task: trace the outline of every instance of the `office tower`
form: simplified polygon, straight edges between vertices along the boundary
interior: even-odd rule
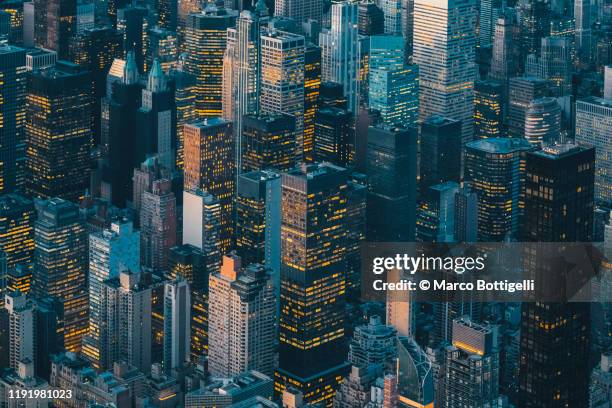
[[[181,47],[180,52],[184,52],[186,43],[185,41],[186,35],[186,30],[188,17],[193,13],[197,13],[202,11],[202,4],[200,0],[183,0],[178,2],[177,9],[177,26],[176,30],[178,35],[179,45]]]
[[[348,103],[347,99],[343,94],[343,88],[341,84],[333,82],[322,82],[321,85],[319,99],[319,109],[326,107],[335,107],[345,109],[347,109]]]
[[[367,178],[364,174],[354,173],[348,183],[348,202],[347,215],[348,225],[347,248],[347,295],[349,300],[358,299],[361,295],[362,266],[361,247],[366,238],[366,232],[367,224],[366,220],[367,212]]]
[[[23,19],[21,22],[22,45],[25,47],[34,47],[34,24],[35,18],[34,1],[28,1],[23,3]],[[16,25],[19,26],[19,24]]]
[[[343,360],[345,287],[345,259],[347,231],[347,170],[333,165],[325,164],[304,164],[282,175],[281,206],[281,280],[279,330],[279,367],[275,374],[275,389],[278,394],[290,385],[302,391],[308,403],[322,402],[329,407],[335,390],[347,368]],[[315,287],[326,287],[325,293],[315,289]],[[298,237],[309,236],[307,241]]]
[[[607,135],[612,134],[612,99],[609,100],[595,97],[589,97],[576,102],[576,127],[575,138],[576,142],[590,144],[596,148],[596,157],[595,164],[596,168],[595,183],[595,199],[598,204],[609,205],[612,201],[612,175],[610,157],[609,153],[612,149],[611,140]],[[612,78],[605,84],[612,83]]]
[[[161,29],[170,31],[177,32],[178,5],[178,2],[171,0],[158,0],[157,4],[158,22],[157,20],[158,25]]]
[[[414,0],[414,63],[419,66],[420,80],[419,96],[420,100],[419,118],[423,120],[435,114],[462,121],[462,148],[473,138],[473,93],[476,71],[474,62],[476,41],[475,35],[476,13],[475,1],[439,3],[431,0]]]
[[[28,267],[33,262],[34,242],[34,223],[36,216],[34,204],[31,200],[20,195],[12,194],[0,195],[0,249],[4,254],[7,268],[14,268],[18,263]]]
[[[461,137],[462,127],[460,121],[435,115],[422,122],[420,126],[421,161],[420,176],[420,190],[422,195],[426,194],[428,188],[434,185],[450,181],[459,182],[461,173]]]
[[[189,362],[190,356],[190,324],[191,320],[190,309],[191,299],[189,285],[186,280],[179,277],[172,281],[165,283],[164,290],[164,340],[163,363],[164,371],[169,374],[176,370],[180,370]]]
[[[34,335],[35,343],[35,353],[34,366],[36,376],[46,379],[50,379],[50,362],[49,357],[54,354],[59,353],[61,350],[58,339],[59,335],[58,330],[59,318],[61,315],[61,304],[56,300],[50,297],[35,300],[35,331]]]
[[[479,32],[478,43],[479,47],[484,49],[492,47],[497,17],[500,13],[502,4],[500,0],[485,0],[480,3],[479,24]]]
[[[273,169],[280,171],[286,171],[294,167],[296,160],[296,121],[294,116],[281,113],[271,113],[256,115],[244,115],[242,123],[242,172],[248,172],[260,170]]]
[[[295,151],[294,156],[296,160],[303,160],[304,152],[303,140],[304,124],[304,92],[305,40],[303,36],[287,32],[279,31],[272,29],[263,29],[261,35],[261,55],[260,112],[271,114],[287,114],[293,116],[295,120]]]
[[[106,83],[107,75],[114,59],[122,56],[123,39],[120,33],[110,27],[94,27],[96,28],[86,29],[80,34],[72,38],[69,48],[71,61],[87,68],[90,73],[93,83],[93,109],[92,107],[93,120],[94,142],[99,144],[101,136],[100,122],[101,120],[100,115],[101,111],[100,98],[111,95],[106,95]]]
[[[423,197],[422,201],[417,209],[416,228],[417,241],[422,242],[454,242],[455,200],[455,195],[459,187],[457,183],[453,181],[449,181],[431,186],[426,190],[422,192]]]
[[[490,138],[471,142],[466,147],[465,170],[465,180],[471,182],[471,187],[478,197],[478,240],[484,242],[499,242],[518,237],[519,221],[521,216],[522,186],[522,180],[524,168],[524,154],[534,148],[528,141],[523,138],[512,139],[506,138]]]
[[[415,225],[416,191],[416,164],[417,150],[416,144],[417,134],[416,129],[370,127],[368,131],[366,167],[366,172],[371,186],[367,204],[368,240],[385,242],[398,241],[412,241],[414,237]],[[392,219],[386,214],[397,214]]]
[[[168,73],[171,67],[177,64],[179,56],[178,43],[177,37],[175,32],[156,26],[149,30],[149,41],[148,52],[146,56],[147,66],[152,67],[152,62],[156,57],[159,61],[164,72]]]
[[[261,264],[272,270],[278,291],[280,279],[280,215],[281,181],[280,174],[269,170],[265,171],[254,171],[241,174],[238,178],[236,198],[236,242],[237,252],[246,265],[253,263]]]
[[[255,370],[272,377],[274,371],[275,321],[276,312],[274,280],[270,270],[259,264],[242,265],[240,257],[234,254],[224,256],[221,271],[210,275],[209,286],[209,350],[208,357],[209,371],[212,376],[225,378],[234,376],[249,370]]]
[[[221,116],[222,110],[222,89],[223,57],[226,48],[227,34],[227,29],[235,26],[237,15],[236,11],[208,7],[204,11],[190,14],[186,18],[185,41],[185,49],[187,56],[185,63],[185,71],[197,78],[196,107],[200,118],[212,118]]]
[[[533,100],[525,113],[525,132],[524,137],[531,143],[537,145],[548,145],[560,140],[561,124],[561,109],[555,98],[546,97]]]
[[[541,39],[550,35],[551,26],[550,9],[550,3],[545,0],[528,0],[520,4],[520,19],[519,23],[520,27],[520,36],[521,56],[523,57],[519,63],[522,64],[526,55],[533,54],[539,55],[540,51]]]
[[[549,86],[547,81],[543,79],[535,77],[517,77],[510,79],[509,83],[508,106],[507,117],[508,137],[515,138],[522,138],[525,134],[525,116],[530,104],[533,100],[548,96]]]
[[[0,7],[6,18],[4,25],[9,43],[19,45],[17,46],[30,47],[34,45],[31,41],[29,44],[25,44],[26,37],[33,32],[33,15],[32,2],[26,2],[22,0],[9,0],[4,2]]]
[[[612,100],[612,65],[609,65],[604,67],[604,87],[603,98],[606,100]]]
[[[384,67],[391,69],[397,69],[403,67],[405,64],[405,58],[404,53],[405,45],[401,36],[395,35],[375,35],[370,37],[369,58],[369,67],[370,71]]]
[[[382,0],[378,3],[383,12],[384,18],[384,33],[391,35],[402,35],[402,15],[401,11],[402,5],[402,0]]]
[[[201,189],[213,195],[221,203],[221,217],[219,231],[221,244],[220,249],[222,254],[228,250],[233,234],[232,222],[233,212],[233,197],[236,182],[234,164],[232,159],[234,158],[232,134],[232,123],[219,118],[214,118],[186,125],[184,129],[184,181],[185,189]]]
[[[103,369],[112,367],[113,361],[106,359],[107,355],[104,352],[108,346],[107,341],[109,334],[105,332],[108,318],[104,296],[104,285],[107,280],[116,279],[123,270],[140,271],[140,232],[134,229],[131,221],[125,220],[119,220],[112,223],[110,228],[89,235],[89,276],[88,280],[89,286],[89,330],[83,341],[83,354],[90,361],[94,367]]]
[[[503,130],[503,118],[502,114],[503,100],[503,88],[501,82],[494,80],[478,80],[475,84],[474,100],[475,102],[474,123],[475,139],[482,139],[492,137],[501,137]]]
[[[419,404],[422,406],[432,406],[434,399],[434,370],[430,359],[427,354],[418,344],[413,337],[399,337],[397,344],[397,372],[396,370],[398,400],[403,403],[412,404]]]
[[[140,243],[141,247],[141,265],[151,268],[155,271],[163,271],[167,270],[168,262],[168,255],[170,250],[176,243],[177,233],[177,217],[176,198],[172,190],[171,181],[168,179],[161,179],[153,182],[151,191],[144,192],[142,196],[140,216],[141,239]]]
[[[519,68],[519,55],[520,49],[519,44],[519,30],[514,13],[507,10],[500,15],[496,21],[492,51],[491,65],[489,78],[501,81],[505,96],[507,94],[508,80],[518,74]]]
[[[124,269],[119,275],[104,282],[101,288],[101,301],[106,307],[102,310],[101,331],[101,346],[100,355],[103,367],[112,367],[115,362],[122,361],[144,373],[150,372],[151,366],[151,288],[146,285],[139,271]]]
[[[34,19],[34,41],[36,46],[56,51],[59,58],[63,60],[68,59],[68,49],[70,38],[76,34],[76,26],[77,0],[34,0],[34,7],[35,12]]]
[[[95,5],[93,1],[87,0],[77,0],[76,11],[76,18],[75,33],[78,35],[82,34],[86,29],[93,29],[95,22]]]
[[[173,171],[176,160],[175,154],[176,148],[176,113],[175,96],[172,88],[167,83],[167,78],[161,67],[159,60],[155,59],[148,75],[147,86],[142,92],[142,102],[137,114],[137,127],[139,134],[135,151],[135,159],[140,162],[153,154],[157,155],[160,165],[168,171]]]
[[[555,95],[561,96],[570,94],[572,86],[572,74],[573,70],[572,61],[572,46],[571,39],[567,37],[546,37],[542,39],[541,50],[541,59],[540,57],[541,69],[540,76],[552,82],[552,87]]]
[[[304,58],[304,122],[303,141],[304,161],[313,161],[314,136],[315,126],[314,122],[316,113],[318,109],[318,104],[321,82],[321,48],[308,42],[305,47]]]
[[[492,327],[475,323],[465,318],[453,320],[453,327],[452,346],[448,346],[445,351],[445,359],[443,368],[445,376],[442,386],[442,403],[447,407],[459,407],[463,401],[469,401],[477,406],[497,406],[499,394],[499,355]]]
[[[184,68],[184,62],[179,59],[179,64],[171,69],[168,73],[169,78],[174,82],[175,95],[176,117],[176,168],[182,171],[184,163],[184,125],[199,120],[198,112],[195,108],[197,89],[197,78],[193,75],[189,74]]]
[[[126,1],[125,8],[117,9],[117,22],[116,29],[123,37],[123,45],[124,57],[130,52],[134,54],[136,65],[140,73],[148,72],[149,68],[146,64],[145,57],[147,53],[148,39],[148,10],[143,7],[129,5]]]
[[[360,82],[358,77],[360,69],[360,53],[358,37],[358,3],[344,2],[332,4],[331,13],[331,29],[320,32],[319,45],[322,49],[322,80],[343,84],[343,93],[348,102],[347,109],[356,115],[358,111]]]
[[[612,356],[610,352],[605,353],[601,353],[600,362],[597,367],[595,367],[591,374],[589,390],[589,408],[593,408],[604,407],[608,404],[612,397]]]
[[[385,26],[385,15],[382,9],[374,2],[363,2],[359,3],[358,16],[358,21],[359,35],[368,36],[383,34]]]
[[[315,118],[314,156],[317,161],[327,161],[340,166],[346,167],[351,166],[354,161],[355,153],[355,138],[354,117],[353,113],[344,109],[329,107],[319,108]]]
[[[348,357],[348,362],[355,366],[367,366],[373,364],[379,364],[384,367],[394,367],[397,356],[397,331],[393,328],[382,323],[380,316],[375,315],[370,317],[369,323],[362,325],[356,327],[350,345]]]
[[[575,31],[575,43],[577,56],[580,62],[587,63],[591,60],[592,53],[591,32],[591,20],[592,16],[591,7],[591,2],[583,0],[575,0],[574,5]]]
[[[478,233],[478,196],[476,192],[472,190],[471,185],[466,182],[459,189],[455,194],[455,201],[454,238],[456,242],[476,242]]]
[[[32,280],[32,268],[27,264],[20,263],[9,269],[2,264],[2,268],[7,270],[4,274],[4,288],[1,290],[5,293],[8,293],[18,291],[23,294],[27,294],[30,292]],[[0,261],[4,263],[4,260]]]
[[[222,220],[222,208],[219,200],[210,194],[199,189],[186,189],[183,193],[183,235],[182,240],[183,244],[192,245],[200,250],[206,256],[209,267],[208,273],[218,270],[221,262],[221,242],[220,231]]]
[[[50,296],[55,298],[63,305],[62,327],[63,338],[60,343],[68,351],[80,351],[82,336],[87,332],[88,316],[87,273],[87,233],[83,224],[80,219],[78,206],[62,199],[54,198],[37,203],[38,218],[35,224],[35,232],[34,273],[32,287],[33,294],[38,298]]]
[[[34,361],[35,355],[35,341],[34,337],[35,319],[33,307],[32,303],[28,301],[26,295],[19,292],[14,292],[6,295],[4,302],[8,313],[9,327],[8,333],[4,333],[9,337],[9,366],[17,371],[20,362],[25,361]]]
[[[554,406],[560,404],[568,406],[586,406],[587,401],[589,374],[589,361],[585,357],[589,353],[590,305],[586,303],[538,303],[523,303],[521,309],[520,371],[519,378],[518,405],[526,407]],[[592,240],[593,224],[595,156],[594,149],[568,143],[551,146],[540,151],[528,152],[526,159],[524,229],[523,236],[526,241],[537,242],[588,242]],[[573,267],[561,264],[559,272],[548,281],[541,278],[543,286],[561,280],[561,286],[566,287],[563,269]],[[540,191],[549,191],[555,194],[541,194]]]
[[[300,24],[311,19],[322,23],[323,13],[323,5],[320,1],[314,0],[280,0],[274,2],[274,16],[279,16],[291,18]]]
[[[46,70],[33,72],[28,79],[26,126],[27,150],[27,172],[26,191],[33,196],[43,198],[60,197],[75,201],[82,197],[89,185],[90,164],[89,160],[92,138],[92,129],[91,110],[92,106],[91,89],[91,78],[88,72],[69,62],[60,62],[53,68]]]
[[[369,75],[369,88],[368,99],[370,108],[380,111],[383,124],[390,126],[409,126],[415,124],[418,117],[419,109],[419,69],[417,65],[411,64],[404,64],[400,67],[396,67],[390,66],[384,63],[380,63],[375,67],[371,59]]]
[[[217,260],[215,265],[210,257],[204,254],[202,250],[190,244],[185,244],[171,248],[169,256],[169,271],[168,278],[174,280],[179,276],[188,282],[191,290],[191,361],[197,363],[201,356],[207,354],[208,344],[208,309],[209,301],[208,282],[210,273],[218,268],[219,261]]]
[[[269,407],[273,398],[274,386],[273,382],[271,378],[259,372],[252,370],[228,379],[213,381],[205,386],[185,394],[185,408],[191,408],[206,407],[210,406],[219,407],[231,407],[246,408],[258,406],[265,407]],[[247,403],[252,400],[255,395],[256,403]],[[276,407],[275,403],[272,407]]]
[[[31,71],[54,67],[57,61],[57,54],[55,51],[38,48],[34,48],[26,50],[26,70]]]
[[[159,161],[157,157],[153,156],[141,163],[139,168],[135,168],[132,179],[133,183],[132,207],[135,212],[136,217],[135,219],[139,222],[139,216],[142,203],[142,197],[145,192],[152,190],[153,182],[162,178],[162,170],[159,165]]]
[[[3,120],[3,124],[0,130],[0,138],[2,142],[0,148],[0,193],[4,194],[14,192],[23,188],[25,164],[25,142],[26,138],[24,129],[26,106],[25,102],[26,96],[26,83],[25,50],[11,45],[0,46],[0,73],[3,78],[3,83],[1,95],[2,99],[0,106],[0,110]]]

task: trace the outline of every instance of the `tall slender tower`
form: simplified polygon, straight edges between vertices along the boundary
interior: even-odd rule
[[[575,31],[575,45],[579,60],[585,63],[591,61],[591,4],[590,0],[575,0],[574,5]]]
[[[6,258],[6,265],[9,269],[14,267],[21,262],[24,266],[30,265],[33,260],[34,242],[34,223],[36,216],[34,205],[32,201],[23,196],[12,194],[0,195],[0,249],[4,254]]]
[[[341,378],[347,371],[343,350],[344,340],[345,270],[347,229],[347,170],[330,164],[304,165],[282,175],[281,222],[281,291],[279,327],[279,367],[275,376],[276,390],[279,394],[290,385],[300,389],[309,403],[321,402],[331,408],[333,396]],[[319,291],[318,287],[325,287],[325,291]]]
[[[414,61],[420,68],[420,120],[435,114],[462,121],[462,148],[473,138],[474,85],[476,77],[475,55],[476,41],[475,32],[477,13],[475,0],[415,0],[414,23]]]
[[[191,313],[190,309],[191,301],[190,291],[188,282],[179,276],[173,281],[166,283],[164,289],[164,334],[163,359],[164,371],[170,375],[174,370],[183,368],[190,361],[190,351]]]

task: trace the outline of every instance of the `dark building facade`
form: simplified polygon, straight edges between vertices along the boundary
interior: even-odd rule
[[[344,109],[329,107],[318,109],[315,120],[314,139],[314,155],[317,161],[328,161],[340,166],[346,167],[352,165],[355,159],[355,131],[354,116],[351,112]]]
[[[279,171],[287,171],[295,166],[295,118],[285,114],[263,114],[261,115],[247,115],[243,116],[242,143],[242,172],[270,169],[275,169]]]
[[[459,182],[461,174],[461,121],[434,115],[423,121],[420,127],[420,152],[421,156],[420,169],[420,191],[422,195],[426,194],[429,187],[450,181]]]

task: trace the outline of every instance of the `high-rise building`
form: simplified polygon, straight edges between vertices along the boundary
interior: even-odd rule
[[[421,165],[420,168],[420,191],[422,195],[426,194],[429,187],[438,184],[450,181],[459,182],[461,174],[461,135],[462,129],[460,121],[435,115],[428,118],[420,124]]]
[[[572,74],[573,70],[572,59],[572,43],[570,38],[566,37],[546,37],[542,39],[540,65],[541,63],[541,70],[538,75],[552,82],[555,95],[561,96],[570,94],[572,86]]]
[[[416,239],[420,242],[454,242],[455,200],[455,195],[459,187],[457,183],[453,181],[449,181],[431,186],[426,190],[422,192],[422,199],[417,210],[416,225]]]
[[[359,34],[365,36],[370,36],[382,34],[384,33],[385,23],[385,16],[383,10],[374,2],[359,2],[358,19]]]
[[[402,5],[402,0],[381,0],[379,3],[381,9],[382,9],[384,17],[384,33],[391,35],[402,35],[402,15],[401,11]]]
[[[390,368],[395,366],[395,361],[397,357],[397,331],[392,327],[382,323],[380,316],[371,316],[368,324],[361,325],[356,327],[350,345],[348,357],[348,361],[354,366],[367,366],[373,364],[379,364],[384,367]]]
[[[70,38],[76,34],[77,12],[77,0],[35,0],[34,3],[35,14],[34,19],[34,41],[36,46],[56,51],[60,59],[68,59],[69,53],[68,51]]]
[[[596,168],[595,179],[595,196],[596,200],[599,204],[610,205],[612,202],[612,164],[609,153],[612,149],[612,142],[607,135],[612,134],[612,99],[605,99],[594,97],[590,97],[576,102],[576,129],[575,138],[576,142],[590,144],[596,148],[596,157],[595,164]],[[612,78],[608,81],[612,85]]]
[[[155,59],[148,75],[147,86],[142,92],[142,102],[137,114],[137,127],[139,134],[135,148],[136,160],[142,161],[153,154],[157,155],[160,165],[168,171],[173,171],[176,160],[176,112],[175,97],[172,87],[168,86],[166,76],[162,69],[159,60]]]
[[[575,31],[575,45],[578,59],[582,62],[587,63],[591,60],[592,54],[591,24],[592,17],[591,6],[591,2],[587,0],[575,0],[574,5]]]
[[[73,63],[59,61],[54,68],[33,72],[28,78],[27,111],[26,116],[27,156],[27,171],[26,190],[30,195],[43,198],[60,197],[75,201],[83,197],[89,185],[90,163],[90,152],[92,141],[92,117],[91,78],[88,72]]]
[[[0,196],[0,250],[4,253],[6,265],[7,269],[14,268],[18,263],[27,268],[33,263],[34,244],[34,224],[36,216],[34,205],[32,201],[22,196],[14,194],[6,194]]]
[[[571,406],[587,406],[589,374],[589,363],[585,356],[589,354],[590,308],[589,303],[548,303],[544,302],[526,303],[521,304],[520,372],[519,377],[518,404],[525,407],[534,407],[562,405]],[[595,156],[594,149],[567,143],[547,147],[541,150],[527,153],[526,158],[525,195],[523,237],[527,242],[592,242],[593,227]],[[561,287],[566,287],[562,263],[558,273],[545,279],[540,275],[541,285],[557,284],[561,280]],[[574,268],[569,265],[564,268]]]
[[[151,268],[155,271],[163,271],[167,270],[168,264],[168,257],[170,249],[176,244],[177,234],[177,213],[176,198],[172,190],[171,181],[167,179],[161,179],[153,182],[151,191],[144,192],[142,196],[140,215],[141,242],[140,240],[141,249],[140,256],[142,265]]]
[[[255,171],[241,174],[238,178],[236,201],[236,241],[237,252],[246,265],[253,263],[263,264],[273,272],[275,279],[275,287],[280,288],[280,218],[281,180],[280,175],[272,171]]]
[[[432,0],[414,0],[414,61],[419,67],[419,75],[420,119],[424,120],[430,116],[436,114],[462,121],[462,148],[473,139],[473,114],[474,82],[476,78],[475,55],[476,42],[475,31],[477,13],[475,1],[456,1],[440,2]]]
[[[208,365],[211,375],[224,378],[231,377],[249,370],[255,370],[272,377],[274,370],[275,326],[276,310],[274,281],[270,270],[259,264],[242,265],[240,256],[232,254],[224,257],[220,272],[210,275],[209,286],[209,342]]]
[[[364,174],[358,173],[353,173],[351,179],[348,183],[348,202],[347,215],[348,225],[347,248],[347,295],[349,300],[358,299],[361,295],[362,265],[362,260],[361,251],[362,245],[366,238],[366,233],[367,223],[366,219],[367,213],[367,178]]]
[[[185,189],[200,189],[213,195],[221,203],[221,217],[219,229],[222,255],[228,250],[233,236],[233,197],[235,188],[234,147],[234,143],[232,139],[232,123],[219,118],[214,118],[186,125],[184,129],[184,181]]]
[[[343,355],[344,334],[345,276],[344,272],[347,231],[347,170],[330,164],[304,165],[282,175],[281,223],[281,290],[279,328],[279,366],[275,376],[276,393],[280,393],[290,385],[301,390],[307,403],[322,402],[329,408],[336,388],[347,370]],[[325,293],[314,289],[316,287],[326,287]],[[309,236],[307,241],[298,237]]]
[[[494,80],[480,80],[475,82],[474,100],[475,104],[474,121],[474,125],[475,139],[482,139],[492,137],[501,137],[503,133],[503,118],[502,114],[503,100],[503,88],[501,82]]]
[[[296,121],[294,116],[286,114],[272,114],[244,115],[242,123],[242,172],[248,172],[260,170],[274,169],[278,171],[286,171],[294,167],[296,160]]]
[[[320,1],[314,0],[280,0],[275,2],[274,3],[274,15],[291,18],[300,24],[311,19],[322,23],[323,13],[323,5]]]
[[[524,169],[524,153],[534,148],[528,141],[523,138],[514,139],[504,138],[490,138],[471,142],[466,147],[465,170],[465,180],[470,182],[472,189],[478,196],[478,240],[484,242],[494,242],[503,241],[509,238],[518,239],[521,212],[522,180]]]
[[[454,240],[457,242],[463,242],[472,243],[477,241],[478,235],[478,196],[476,192],[472,190],[471,185],[465,182],[455,194],[455,202],[454,209],[455,213],[454,226]]]
[[[500,13],[502,4],[500,0],[485,0],[481,2],[479,17],[479,31],[478,44],[480,48],[485,49],[492,47],[497,17]]]
[[[174,85],[175,95],[176,117],[176,168],[182,171],[184,164],[184,125],[199,120],[199,114],[195,108],[197,89],[197,78],[189,73],[185,70],[183,61],[180,61],[178,65],[170,70],[168,74]]]
[[[88,279],[89,287],[89,330],[83,341],[83,354],[95,367],[103,369],[112,367],[113,361],[107,359],[106,351],[108,347],[107,341],[109,334],[103,331],[107,329],[105,325],[108,318],[104,296],[104,285],[107,280],[118,278],[119,274],[125,270],[140,271],[140,232],[134,229],[131,221],[125,220],[119,220],[112,223],[110,228],[90,235],[89,240],[89,275]]]
[[[495,340],[494,329],[486,325],[477,324],[466,318],[461,318],[453,321],[452,346],[448,346],[445,351],[445,360],[443,365],[444,377],[442,388],[442,403],[447,407],[459,407],[462,401],[467,401],[478,406],[498,406],[499,388],[499,354]]]
[[[520,12],[519,10],[520,19],[519,23],[520,27],[520,37],[521,59],[518,64],[523,64],[526,55],[533,54],[539,55],[540,51],[541,39],[550,35],[551,29],[551,21],[550,2],[543,0],[529,0],[520,4]]]
[[[139,218],[143,194],[148,191],[152,191],[153,182],[162,178],[162,170],[159,164],[159,160],[156,156],[152,156],[140,164],[140,167],[134,169],[132,180],[133,183],[132,208],[135,212],[135,218],[138,224],[139,222]]]
[[[116,277],[105,281],[101,288],[102,302],[106,307],[102,310],[101,331],[101,345],[100,356],[104,367],[112,367],[115,362],[122,361],[144,373],[148,373],[151,368],[151,342],[152,338],[151,329],[151,289],[144,281],[140,272],[125,269]]]
[[[5,45],[0,48],[0,73],[3,78],[3,83],[1,95],[0,111],[3,119],[0,131],[0,138],[2,142],[0,148],[0,193],[4,194],[18,191],[23,188],[26,151],[25,123],[26,105],[26,75],[25,50],[11,45]]]
[[[416,197],[416,182],[417,132],[415,128],[388,128],[370,127],[368,131],[366,169],[371,189],[368,194],[367,212],[368,234],[368,240],[385,242],[400,241],[410,241],[414,240]],[[394,218],[389,218],[386,214],[395,214]]]
[[[176,1],[170,0],[160,0],[157,2],[158,22],[158,26],[162,29],[177,32],[178,5]]]
[[[123,45],[124,59],[128,53],[133,53],[135,58],[135,62],[139,72],[143,73],[148,71],[150,67],[146,65],[145,57],[148,52],[148,9],[137,5],[131,5],[125,1],[124,8],[117,9],[117,22],[116,29],[123,37]]]
[[[33,362],[35,358],[35,341],[34,337],[35,325],[35,314],[33,306],[31,302],[27,300],[27,296],[19,292],[14,292],[6,295],[4,302],[8,315],[9,324],[7,335],[9,339],[9,367],[17,370],[20,362],[28,361]]]
[[[191,245],[202,251],[207,260],[208,270],[208,274],[218,270],[221,262],[221,243],[220,239],[221,215],[222,211],[220,201],[207,192],[197,189],[191,189],[183,191],[183,230],[182,243],[186,245]]]
[[[602,353],[599,365],[595,368],[591,374],[591,379],[589,389],[589,408],[605,407],[612,398],[612,356],[610,352]]]
[[[226,47],[227,37],[227,29],[235,26],[238,12],[214,7],[208,7],[204,11],[191,13],[186,18],[185,41],[186,60],[185,65],[185,71],[197,78],[196,103],[195,109],[197,109],[200,118],[212,118],[221,116],[222,110],[222,88],[223,58]]]
[[[555,98],[546,97],[533,100],[525,113],[525,132],[524,137],[531,143],[537,145],[548,145],[560,140],[561,124],[561,109]]]
[[[508,133],[508,137],[515,138],[523,138],[525,134],[525,116],[530,104],[533,100],[548,96],[549,88],[548,82],[540,77],[518,77],[512,78],[509,82],[507,119]]]
[[[427,407],[434,403],[434,374],[433,365],[427,354],[419,345],[413,337],[407,337],[403,336],[398,338],[397,347],[397,385],[398,401],[410,407],[412,405]]]
[[[304,61],[304,119],[303,144],[304,160],[309,161],[313,161],[314,135],[314,122],[316,113],[318,109],[318,104],[321,82],[321,48],[311,43],[307,43],[305,48]]]
[[[517,23],[515,14],[506,9],[496,20],[492,50],[491,66],[489,76],[492,79],[500,81],[502,85],[503,94],[507,95],[508,80],[518,74],[519,66],[519,28]]]
[[[360,60],[360,50],[358,38],[358,4],[349,2],[332,3],[331,14],[331,29],[320,32],[319,45],[322,49],[322,80],[342,84],[344,96],[348,99],[348,108],[355,116],[358,112],[360,81],[359,83]]]
[[[167,282],[164,287],[164,346],[163,359],[164,371],[169,374],[184,367],[190,361],[190,348],[191,336],[190,332],[191,322],[191,299],[189,285],[185,279],[178,277],[173,281]]]
[[[178,60],[178,40],[175,32],[156,26],[149,30],[149,51],[146,56],[147,64],[148,67],[152,67],[153,60],[158,59],[164,72],[168,73],[171,67],[177,64]]]
[[[40,298],[49,296],[53,297],[61,303],[63,308],[61,323],[63,338],[59,341],[67,351],[79,351],[81,347],[81,341],[88,329],[87,250],[88,242],[86,229],[79,217],[79,209],[77,205],[61,199],[55,198],[37,202],[38,217],[35,225],[35,248],[34,257],[35,261],[32,288],[33,295]]]
[[[354,161],[355,155],[355,139],[354,116],[350,111],[343,109],[332,107],[319,108],[315,118],[314,151],[314,156],[317,161],[327,161],[340,166],[347,167],[351,166]]]
[[[305,56],[305,40],[303,36],[273,29],[263,29],[261,33],[261,55],[260,112],[271,114],[287,114],[293,116],[295,121],[295,158],[299,161],[303,160],[304,152],[304,97],[305,85],[304,78]]]

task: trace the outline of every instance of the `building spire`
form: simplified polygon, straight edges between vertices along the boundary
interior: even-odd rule
[[[133,84],[137,82],[139,75],[138,70],[135,59],[135,55],[133,51],[129,51],[127,55],[127,59],[124,66],[122,80],[124,84]]]
[[[152,92],[162,92],[166,90],[166,78],[159,61],[157,58],[155,58],[151,69],[148,76],[147,89]]]

